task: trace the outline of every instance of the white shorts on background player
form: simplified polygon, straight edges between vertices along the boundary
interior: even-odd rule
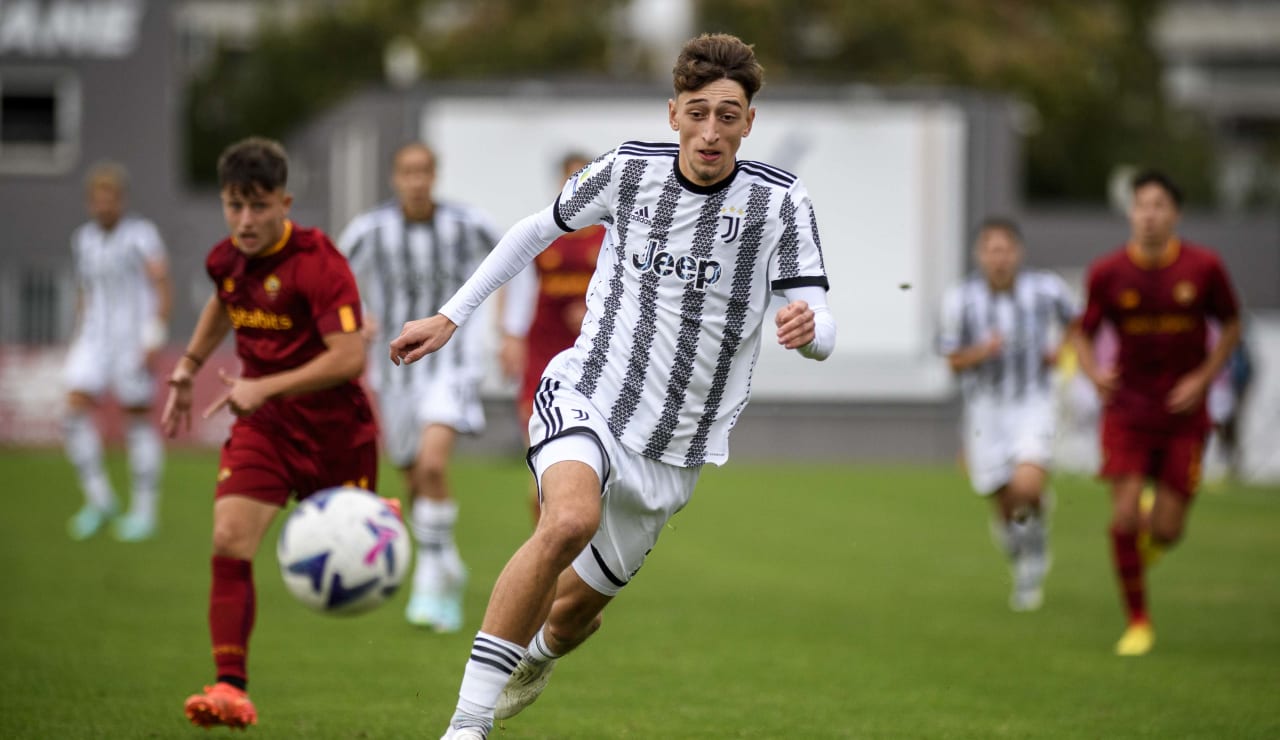
[[[529,423],[531,451],[529,461],[541,488],[541,473],[555,463],[564,460],[582,460],[583,443],[589,456],[595,447],[601,453],[602,508],[599,528],[587,547],[573,562],[574,571],[594,590],[609,596],[616,595],[637,572],[668,521],[690,501],[701,467],[679,467],[648,458],[626,449],[609,431],[605,416],[574,388],[544,378],[534,399],[534,411]],[[567,444],[556,444],[556,440],[566,440]]]
[[[96,398],[109,391],[123,407],[142,407],[151,405],[154,393],[154,380],[145,363],[146,355],[142,349],[121,348],[118,344],[113,346],[82,334],[72,342],[64,367],[63,379],[68,391],[79,392]]]
[[[963,425],[964,435],[963,444],[969,477],[974,490],[981,495],[990,495],[1011,481],[1015,467],[1021,464],[1032,464],[1047,470],[1051,464],[1055,432],[1055,417],[1052,397],[1045,395],[1035,395],[1018,400],[1003,400],[981,397],[970,400],[965,404]]]
[[[427,427],[436,424],[449,427],[460,433],[471,434],[484,431],[485,418],[475,382],[461,377],[466,374],[459,374],[460,379],[452,380],[438,377],[413,383],[406,387],[382,387],[377,392],[385,453],[395,466],[402,468],[411,466],[419,451],[423,432]]]

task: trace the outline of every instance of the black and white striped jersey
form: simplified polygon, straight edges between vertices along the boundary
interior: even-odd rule
[[[80,293],[81,306],[78,336],[97,338],[113,349],[142,348],[144,327],[157,313],[158,301],[146,264],[166,261],[166,251],[158,231],[151,221],[134,215],[125,215],[108,232],[92,220],[75,229],[71,240],[74,268]]]
[[[1079,315],[1079,306],[1066,283],[1057,274],[1042,270],[1023,269],[1018,273],[1011,290],[995,292],[981,273],[976,272],[949,290],[944,299],[938,341],[938,351],[944,356],[988,340],[997,335],[1003,338],[1003,350],[999,356],[960,373],[962,391],[967,401],[982,397],[1009,400],[1051,393],[1050,367],[1045,357],[1054,350],[1062,335],[1060,331]]]
[[[431,221],[407,221],[399,204],[391,202],[356,217],[340,235],[338,247],[346,255],[358,283],[366,315],[372,315],[378,323],[379,341],[372,343],[370,382],[374,390],[423,381],[440,371],[479,380],[484,370],[482,326],[462,327],[447,347],[413,366],[394,371],[385,356],[385,342],[397,335],[405,322],[433,314],[464,283],[496,243],[499,234],[489,217],[478,209],[451,203],[438,203]]]
[[[627,449],[680,467],[727,460],[729,433],[749,398],[753,370],[759,353],[771,294],[793,287],[828,286],[814,212],[806,189],[795,175],[762,163],[739,160],[731,177],[712,186],[699,186],[679,174],[677,144],[628,142],[598,159],[567,182],[553,209],[556,221],[566,232],[601,222],[609,227],[587,297],[587,314],[577,343],[553,360],[544,374],[576,388],[607,416],[608,427]]]

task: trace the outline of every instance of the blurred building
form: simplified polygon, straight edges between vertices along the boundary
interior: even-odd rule
[[[811,458],[948,461],[956,454],[958,404],[932,348],[917,340],[931,333],[936,299],[948,279],[966,268],[970,226],[992,212],[1021,219],[1033,264],[1059,270],[1076,282],[1088,261],[1122,242],[1128,231],[1122,214],[1095,207],[1025,205],[1019,195],[1019,146],[1014,105],[996,96],[924,89],[890,90],[836,85],[803,89],[771,87],[761,99],[765,118],[791,122],[753,136],[744,154],[799,171],[814,192],[841,182],[829,170],[847,152],[823,148],[815,129],[787,117],[792,106],[827,111],[815,119],[830,130],[844,124],[867,153],[859,162],[840,164],[847,188],[823,191],[819,206],[827,249],[849,250],[840,259],[869,260],[901,275],[867,286],[855,266],[832,278],[840,300],[871,302],[841,320],[841,353],[821,372],[835,376],[764,382],[735,436],[737,455],[767,455],[794,449]],[[317,2],[234,0],[4,0],[0,5],[0,439],[5,444],[6,395],[25,394],[32,373],[49,379],[72,325],[74,301],[68,238],[85,217],[81,179],[93,162],[116,159],[131,170],[131,205],[158,223],[170,250],[176,297],[172,337],[185,338],[209,293],[202,262],[209,247],[225,233],[215,191],[190,187],[182,175],[182,104],[186,81],[207,66],[217,46],[250,48],[266,7],[284,25]],[[484,189],[485,181],[518,170],[534,208],[551,195],[555,157],[587,142],[559,117],[574,109],[603,122],[610,108],[663,100],[668,87],[495,81],[465,86],[430,83],[407,55],[388,53],[388,81],[358,92],[301,127],[289,140],[295,220],[337,232],[353,214],[389,197],[388,166],[393,148],[413,137],[443,142],[441,196],[459,196],[464,181],[482,189],[464,194],[492,212],[510,206],[517,196],[508,183]],[[1280,46],[1273,38],[1280,11],[1273,2],[1173,3],[1161,27],[1161,46],[1170,62],[1170,91],[1212,113],[1237,166],[1245,169],[1260,138],[1280,117],[1280,86],[1275,85]],[[1267,212],[1230,215],[1187,212],[1183,232],[1222,250],[1250,310],[1280,310],[1280,216]],[[690,4],[681,0],[638,0],[631,10],[645,16],[672,11],[668,22],[632,28],[628,43],[661,46],[686,35]],[[496,105],[525,125],[519,130],[537,152],[519,160],[484,161],[484,140],[467,140],[486,125],[495,137],[514,138],[490,112]],[[883,208],[876,231],[845,230],[841,220],[892,200],[925,204],[917,213]],[[514,443],[499,422],[511,408],[505,398],[495,397],[492,448]],[[910,338],[889,360],[866,353],[866,339],[880,331],[887,347]],[[4,363],[20,349],[44,362],[5,376]],[[653,121],[625,117],[627,130],[666,123],[659,101]],[[877,162],[873,139],[879,136],[900,158]],[[844,381],[849,387],[829,398],[816,389]]]
[[[1165,62],[1165,89],[1174,102],[1203,113],[1213,124],[1217,140],[1219,163],[1218,190],[1223,201],[1231,209],[1240,209],[1261,201],[1276,203],[1280,196],[1280,170],[1275,166],[1280,159],[1280,3],[1270,0],[1178,0],[1168,3],[1155,26],[1155,42]]]

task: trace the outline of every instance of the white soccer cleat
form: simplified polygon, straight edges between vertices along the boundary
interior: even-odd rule
[[[500,695],[495,710],[495,718],[501,720],[509,719],[522,711],[537,699],[547,686],[551,674],[557,661],[553,659],[545,662],[535,663],[526,657],[522,658]]]
[[[1037,555],[1024,555],[1015,560],[1013,567],[1013,589],[1009,601],[1010,609],[1016,612],[1025,612],[1038,610],[1044,603],[1043,583],[1050,566],[1050,558],[1044,554]]]

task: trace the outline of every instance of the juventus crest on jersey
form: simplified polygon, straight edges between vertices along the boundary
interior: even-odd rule
[[[366,312],[374,317],[382,333],[394,336],[405,322],[434,313],[449,296],[453,295],[497,242],[497,232],[490,219],[476,209],[449,203],[438,203],[431,221],[407,221],[399,204],[390,203],[355,218],[340,237],[338,247],[347,256],[358,283]],[[386,361],[372,364],[371,382],[375,389],[387,388],[387,384],[422,381],[433,372],[465,373],[477,381],[482,374],[480,334],[484,327],[475,326],[461,331],[455,341],[408,372],[393,373]],[[383,359],[380,351],[370,350],[376,359]]]
[[[567,182],[553,209],[557,223],[567,232],[598,222],[608,226],[597,270],[587,296],[587,315],[577,344],[554,359],[544,374],[578,389],[605,415],[611,432],[630,450],[671,464],[688,467],[727,460],[729,432],[747,401],[771,293],[798,286],[827,286],[815,216],[806,190],[795,175],[760,163],[740,160],[732,176],[712,186],[700,186],[682,177],[676,165],[678,145],[629,142],[595,161]]]

